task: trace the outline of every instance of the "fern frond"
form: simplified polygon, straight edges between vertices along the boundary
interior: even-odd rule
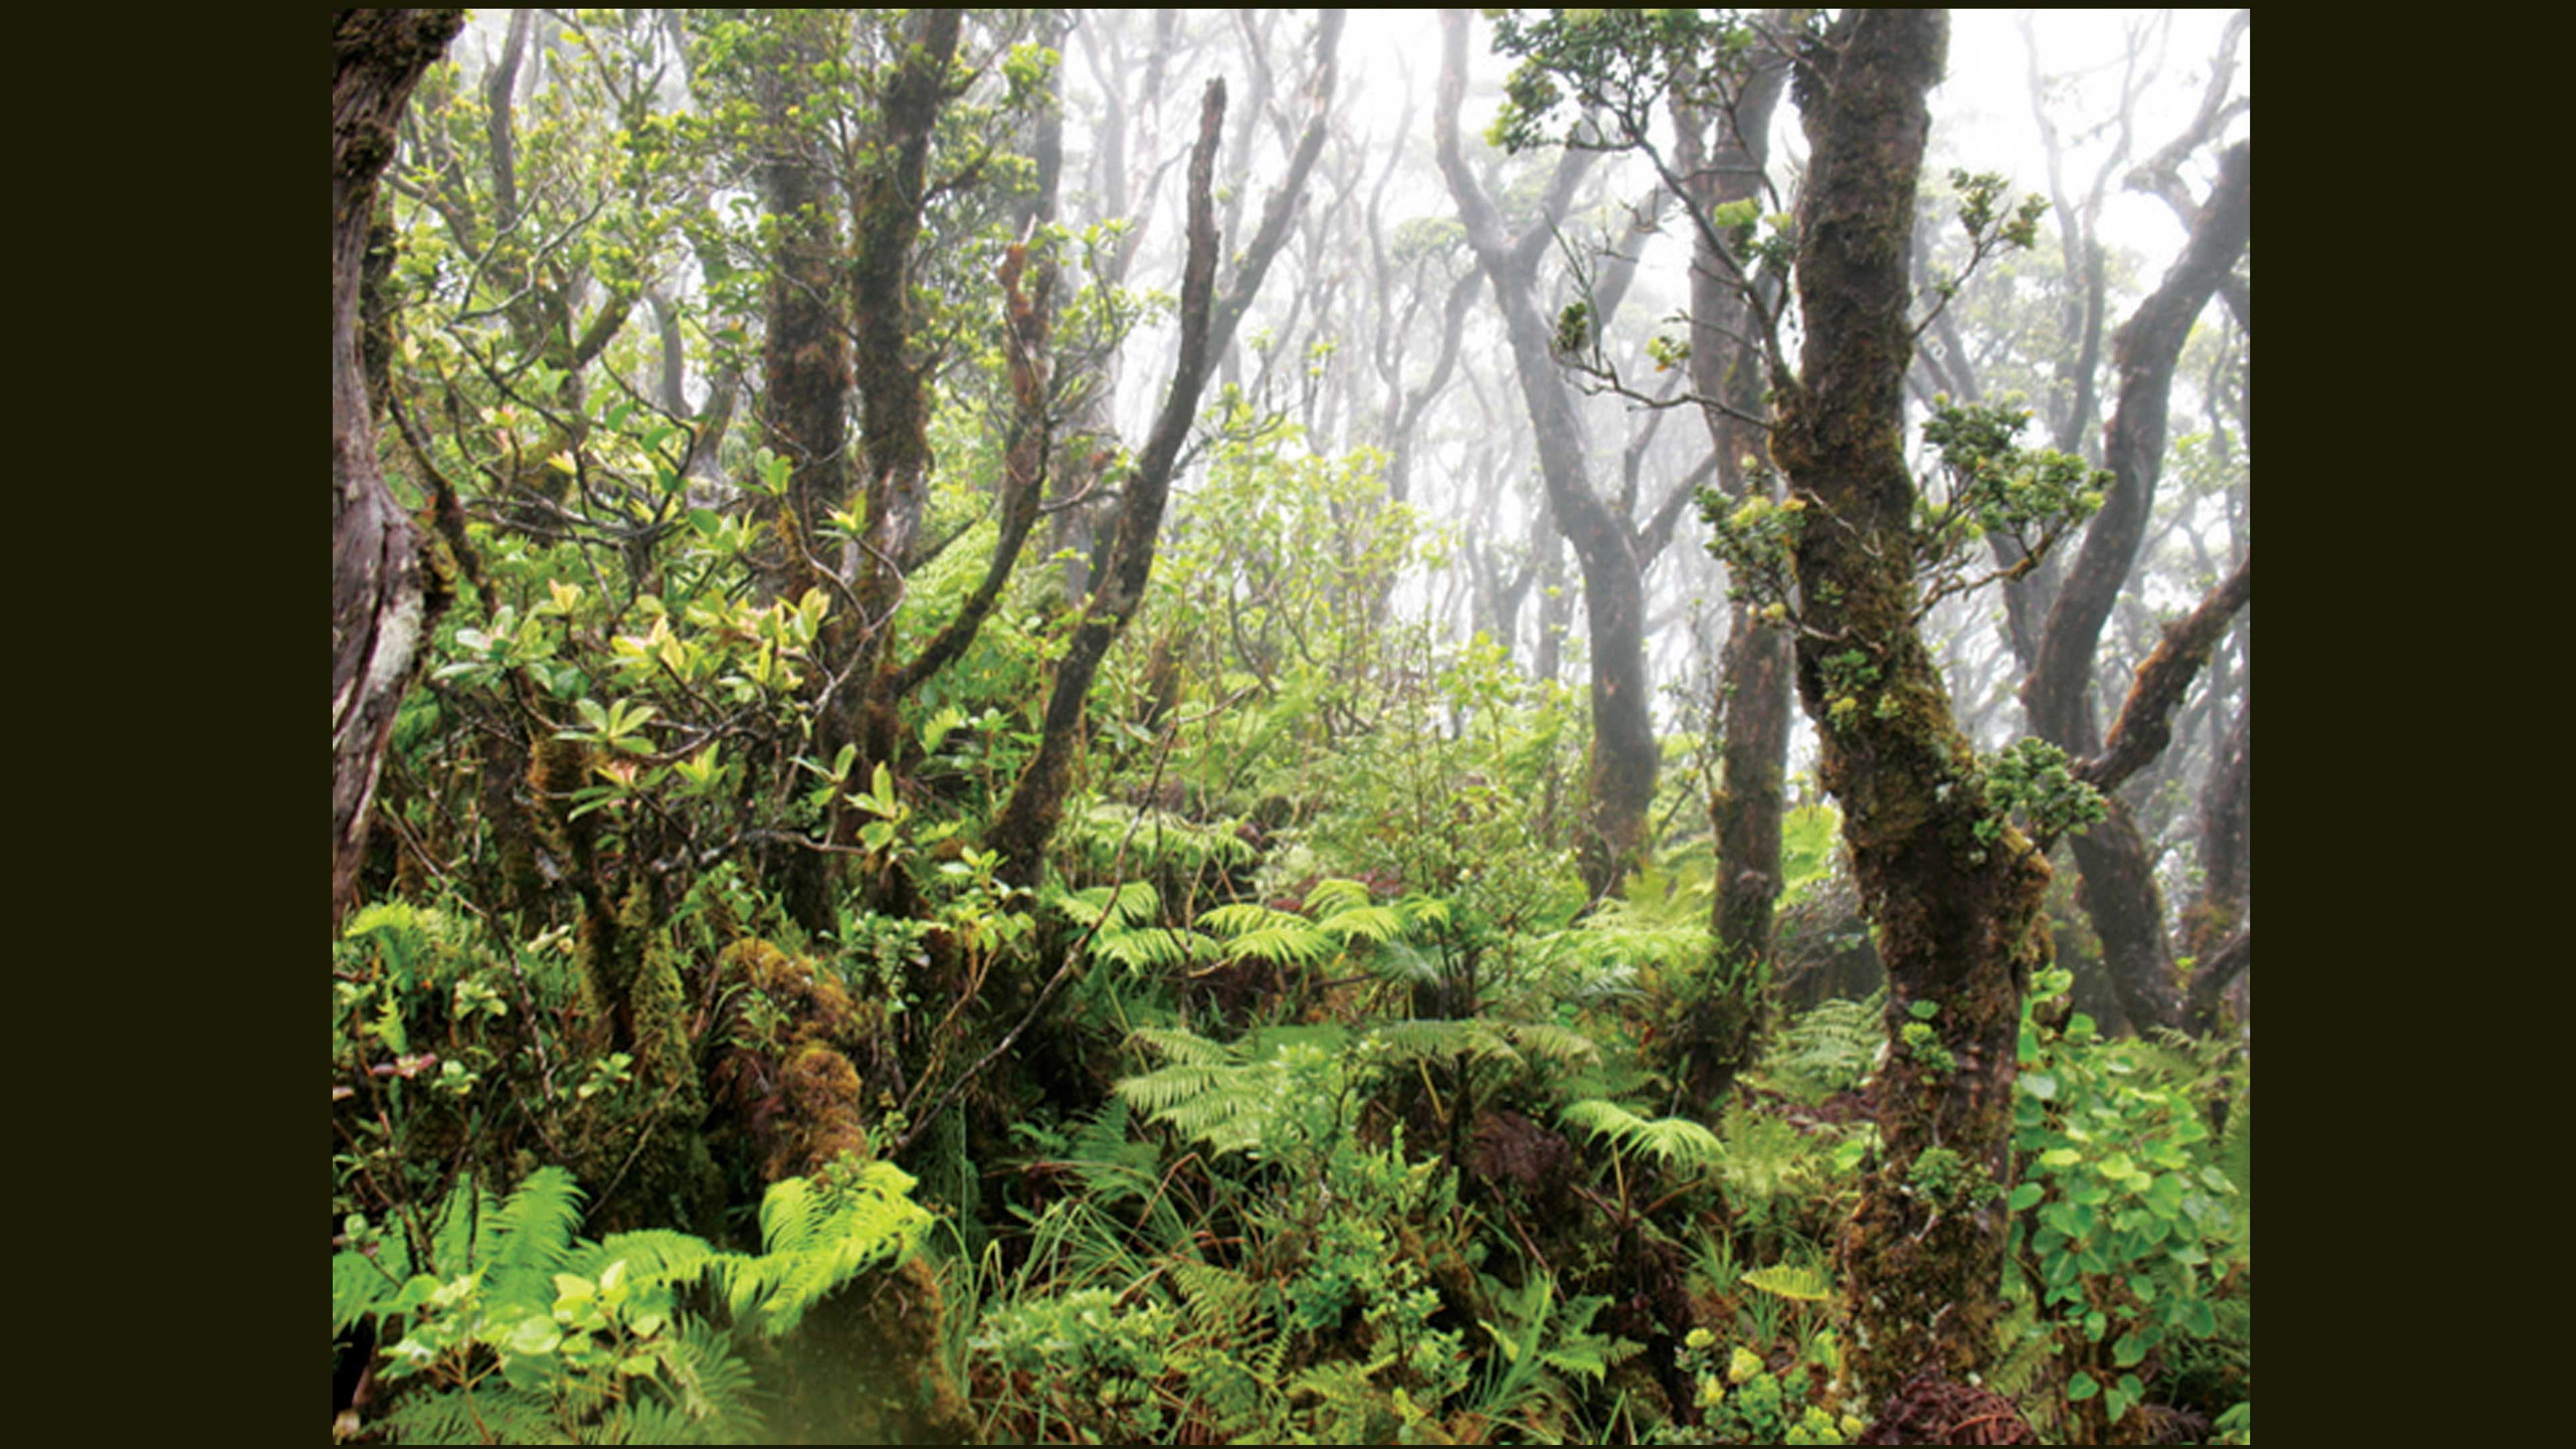
[[[457,1277],[486,1261],[493,1237],[491,1220],[499,1204],[492,1193],[481,1188],[469,1174],[460,1177],[441,1206],[431,1229],[430,1262],[418,1265],[418,1270],[443,1278]]]
[[[1192,1327],[1220,1343],[1231,1343],[1240,1338],[1254,1319],[1260,1294],[1256,1285],[1243,1274],[1195,1259],[1183,1258],[1171,1262],[1171,1277],[1180,1294],[1183,1317]]]
[[[1347,942],[1356,938],[1380,944],[1392,941],[1404,933],[1406,927],[1399,913],[1390,907],[1364,904],[1340,910],[1316,921],[1316,929]]]
[[[1598,1044],[1585,1034],[1552,1022],[1526,1021],[1504,1024],[1503,1031],[1514,1043],[1531,1057],[1560,1068],[1596,1066],[1602,1061]]]
[[[1403,986],[1435,984],[1441,977],[1441,964],[1437,956],[1408,942],[1399,939],[1386,942],[1376,951],[1370,953],[1367,964],[1370,971],[1381,979]]]
[[[1223,1092],[1236,1083],[1242,1068],[1232,1064],[1205,1065],[1194,1063],[1180,1063],[1134,1077],[1120,1078],[1115,1087],[1118,1097],[1137,1110],[1158,1117],[1184,1102]]]
[[[1146,1046],[1179,1065],[1212,1065],[1241,1062],[1242,1054],[1237,1048],[1201,1037],[1185,1030],[1167,1028],[1139,1027],[1131,1034],[1130,1043]]]
[[[1831,999],[1818,1003],[1782,1030],[1764,1060],[1759,1075],[1767,1085],[1796,1101],[1812,1104],[1841,1091],[1855,1089],[1865,1079],[1886,1044],[1884,989],[1863,1000]]]
[[[742,1444],[761,1442],[765,1425],[756,1407],[758,1390],[750,1368],[733,1352],[731,1335],[709,1324],[692,1319],[665,1341],[665,1381],[674,1395],[674,1406],[695,1431],[695,1443]],[[673,1439],[647,1439],[638,1442],[681,1442]]]
[[[677,1231],[649,1229],[611,1235],[597,1244],[586,1244],[569,1256],[562,1270],[596,1280],[611,1263],[626,1262],[628,1281],[640,1287],[653,1286],[683,1287],[698,1282],[723,1255],[703,1240]]]
[[[1442,898],[1420,895],[1410,895],[1397,902],[1397,907],[1415,927],[1448,928],[1452,922],[1452,913],[1448,902]]]
[[[1220,937],[1231,955],[1249,956],[1284,964],[1309,965],[1327,958],[1334,949],[1334,940],[1310,920],[1253,903],[1235,903],[1214,908],[1199,915],[1198,924]]]
[[[1680,1118],[1645,1119],[1614,1102],[1592,1098],[1567,1105],[1561,1118],[1598,1136],[1608,1135],[1621,1148],[1647,1153],[1668,1166],[1703,1168],[1715,1166],[1723,1156],[1720,1140],[1699,1123]]]
[[[1418,1060],[1440,1060],[1462,1055],[1478,1061],[1497,1060],[1519,1066],[1521,1055],[1486,1021],[1479,1019],[1451,1020],[1418,1019],[1384,1023],[1368,1033],[1390,1062],[1403,1063]]]
[[[1104,929],[1092,939],[1091,950],[1096,957],[1123,965],[1131,971],[1169,970],[1214,958],[1219,950],[1217,942],[1196,932],[1174,928],[1150,927],[1139,929],[1117,930]]]
[[[1303,908],[1311,915],[1320,916],[1372,904],[1371,890],[1362,882],[1341,878],[1330,878],[1318,882],[1309,890]]]
[[[584,1194],[569,1171],[556,1165],[539,1168],[488,1216],[488,1233],[476,1234],[487,1255],[486,1289],[495,1304],[519,1303],[538,1310],[550,1309],[555,1297],[550,1278],[573,1253]]]
[[[513,1390],[458,1390],[406,1393],[382,1423],[391,1442],[434,1445],[508,1443],[528,1444],[559,1442],[568,1436],[558,1423],[551,1404]]]
[[[1087,928],[1101,923],[1108,916],[1114,925],[1135,926],[1149,924],[1161,918],[1162,910],[1159,894],[1151,884],[1140,881],[1129,881],[1113,885],[1096,886],[1079,891],[1052,894],[1049,901],[1075,925]]]
[[[1770,1267],[1747,1270],[1741,1276],[1741,1281],[1765,1293],[1788,1300],[1806,1302],[1823,1302],[1832,1300],[1833,1288],[1829,1277],[1822,1269],[1806,1265],[1779,1264]]]
[[[1332,940],[1312,924],[1290,918],[1294,923],[1247,932],[1226,943],[1229,954],[1263,960],[1283,965],[1314,965],[1330,958],[1335,950]]]
[[[878,1161],[864,1165],[853,1178],[826,1176],[814,1182],[792,1178],[772,1184],[762,1204],[761,1218],[767,1250],[757,1259],[728,1254],[717,1262],[726,1279],[727,1297],[738,1320],[756,1316],[764,1333],[773,1339],[793,1331],[806,1311],[862,1271],[910,1253],[932,1217],[908,1197],[916,1181],[891,1163]]]

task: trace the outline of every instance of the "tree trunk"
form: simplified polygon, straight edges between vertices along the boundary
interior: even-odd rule
[[[1711,994],[1690,1031],[1695,1066],[1686,1087],[1691,1098],[1713,1109],[1758,1048],[1767,1003],[1774,907],[1782,888],[1780,867],[1791,690],[1791,649],[1787,633],[1763,623],[1757,606],[1747,600],[1732,603],[1710,728],[1722,738],[1719,783],[1709,802],[1716,856]],[[1765,431],[1750,420],[1764,410],[1765,372],[1751,297],[1727,280],[1743,270],[1718,255],[1713,227],[1696,228],[1692,291],[1691,382],[1704,404],[1720,491],[1731,500],[1773,491]],[[1701,114],[1678,108],[1681,171],[1691,190],[1686,202],[1704,215],[1762,192],[1771,119],[1788,77],[1785,60],[1764,60],[1749,73],[1732,109]],[[1764,18],[1775,29],[1788,29],[1793,16],[1776,10]],[[1701,131],[1713,126],[1711,141],[1703,146]]]
[[[1042,875],[1044,850],[1059,820],[1081,738],[1086,695],[1103,659],[1144,600],[1170,484],[1216,355],[1225,348],[1287,234],[1324,139],[1344,10],[1322,12],[1310,119],[1224,296],[1215,296],[1218,241],[1212,195],[1214,167],[1226,104],[1222,81],[1211,81],[1203,102],[1200,135],[1190,162],[1188,241],[1181,291],[1181,338],[1174,373],[1162,410],[1126,486],[1126,500],[1092,597],[1058,670],[1042,729],[1039,748],[992,827],[987,842],[1004,857],[1002,878],[1017,886],[1033,887]]]
[[[1504,315],[1520,386],[1531,418],[1550,506],[1582,569],[1590,648],[1593,740],[1586,781],[1586,807],[1578,842],[1582,876],[1595,901],[1614,892],[1643,860],[1661,753],[1653,729],[1643,643],[1643,584],[1633,530],[1595,492],[1588,475],[1581,423],[1552,351],[1552,327],[1541,315],[1533,289],[1544,226],[1521,239],[1505,239],[1499,212],[1466,167],[1457,132],[1465,84],[1466,12],[1444,10],[1444,66],[1435,116],[1439,163],[1476,254]]]
[[[2095,752],[2098,740],[2092,693],[2101,632],[2144,542],[2164,452],[2172,376],[2194,321],[2247,244],[2250,234],[2250,146],[2241,142],[2223,156],[2220,177],[2179,260],[2113,339],[2113,353],[2120,375],[2116,409],[2106,431],[2105,458],[2115,480],[2053,605],[2024,694],[2033,732],[2078,758]],[[2109,817],[2072,841],[2083,880],[2078,894],[2102,942],[2104,965],[2124,1014],[2135,1029],[2181,1026],[2181,1006],[2148,844],[2123,803],[2113,798]],[[2195,672],[2232,607],[2217,616],[2190,658]],[[2171,703],[2154,716],[2160,729]]]
[[[365,377],[360,332],[361,280],[379,176],[393,155],[395,126],[413,88],[465,22],[462,9],[335,12],[332,183],[332,928],[335,935],[356,888],[379,771],[399,704],[415,675],[418,652],[446,599],[423,574],[417,530],[388,490],[377,460],[373,410]]]
[[[1949,25],[1945,11],[1852,10],[1801,61],[1796,85],[1813,156],[1800,208],[1797,286],[1806,328],[1799,381],[1783,391],[1774,447],[1806,520],[1795,551],[1802,615],[1796,667],[1803,703],[1820,730],[1820,780],[1840,803],[1859,888],[1890,978],[1889,1033],[1899,1044],[1874,1088],[1884,1150],[1839,1248],[1857,1331],[1850,1366],[1872,1402],[1927,1367],[1959,1379],[1991,1358],[2002,1274],[2020,1000],[2048,947],[2039,923],[2049,868],[2019,832],[1987,817],[1979,763],[1955,727],[1941,675],[1913,625],[1913,487],[1903,460],[1902,384],[1911,354],[1908,261],[1914,202],[1929,118],[1925,95],[1942,73]]]

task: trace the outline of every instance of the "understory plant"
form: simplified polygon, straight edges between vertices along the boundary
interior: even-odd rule
[[[2224,1134],[2212,1132],[2195,1089],[2208,1080],[2207,1064],[2190,1049],[2153,1041],[2105,1039],[2082,1012],[2053,1027],[2042,1013],[2025,1011],[2014,1135],[2023,1180],[2012,1190],[2010,1251],[2035,1311],[2014,1317],[2055,1362],[2049,1376],[2062,1394],[2072,1442],[2132,1442],[2149,1433],[2150,1402],[2215,1419],[2250,1401],[2250,1363],[2243,1340],[2250,1317],[2250,1096],[2235,1103]],[[2041,1002],[2068,989],[2069,972],[2042,972],[2031,999]],[[2197,1404],[2174,1403],[2184,1388],[2202,1398]]]
[[[911,1200],[912,1179],[887,1162],[851,1163],[812,1178],[773,1183],[762,1205],[763,1253],[724,1252],[689,1234],[650,1229],[589,1240],[576,1235],[584,1195],[568,1171],[543,1167],[503,1198],[464,1177],[425,1226],[426,1238],[352,1214],[332,1270],[334,1339],[362,1330],[375,1351],[367,1372],[392,1390],[382,1427],[401,1442],[749,1443],[762,1429],[751,1371],[736,1352],[736,1332],[773,1340],[791,1333],[811,1308],[855,1278],[911,1254],[930,1216]]]

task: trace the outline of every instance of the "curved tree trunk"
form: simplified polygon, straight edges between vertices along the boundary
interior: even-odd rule
[[[2105,460],[2115,479],[2049,614],[2023,695],[2034,733],[2078,757],[2095,753],[2099,740],[2092,695],[2101,630],[2134,566],[2148,526],[2165,447],[2172,377],[2191,327],[2250,238],[2250,145],[2241,143],[2224,154],[2218,184],[2202,209],[2180,260],[2113,338],[2113,354],[2120,376],[2115,413],[2106,431]],[[2102,942],[2104,963],[2123,1012],[2135,1028],[2181,1026],[2182,1012],[2149,846],[2123,803],[2112,796],[2110,816],[2071,842],[2082,880],[2079,896]],[[2194,671],[2250,588],[2250,574],[2240,569],[2244,582],[2232,605],[2211,620],[2190,660]],[[2224,583],[2202,611],[2219,606],[2230,590]],[[2156,717],[2159,730],[2172,710],[2169,701]]]
[[[463,10],[335,11],[332,176],[332,927],[335,934],[355,891],[377,779],[397,709],[416,672],[418,651],[446,598],[430,589],[420,558],[417,529],[390,493],[377,460],[373,411],[365,377],[360,336],[361,280],[378,179],[393,155],[395,126],[413,88],[465,22]]]
[[[1549,503],[1581,566],[1590,642],[1593,739],[1579,852],[1583,877],[1594,900],[1613,893],[1644,857],[1647,820],[1660,765],[1645,664],[1642,569],[1632,528],[1597,495],[1589,478],[1581,422],[1554,358],[1551,326],[1541,315],[1535,294],[1536,263],[1548,234],[1543,225],[1521,239],[1506,239],[1499,213],[1465,165],[1457,130],[1465,83],[1466,12],[1443,10],[1444,60],[1435,118],[1439,163],[1478,259],[1504,315],[1521,389],[1533,426]]]

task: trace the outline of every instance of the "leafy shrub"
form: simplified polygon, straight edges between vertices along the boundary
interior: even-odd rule
[[[2154,1372],[2219,1334],[2221,1309],[2241,1293],[2250,1271],[2250,1240],[2240,1207],[2245,1191],[2223,1168],[2197,1104],[2169,1054],[2154,1043],[2104,1040],[2089,1017],[2077,1012],[2053,1029],[2025,1011],[2015,1111],[2015,1140],[2024,1178],[2008,1198],[2016,1219],[2008,1242],[2038,1303],[2032,1334],[2048,1338],[2059,1360],[2065,1400],[2093,1440],[2140,1409]],[[2036,986],[2034,1000],[2065,990],[2069,974],[2052,970]]]

